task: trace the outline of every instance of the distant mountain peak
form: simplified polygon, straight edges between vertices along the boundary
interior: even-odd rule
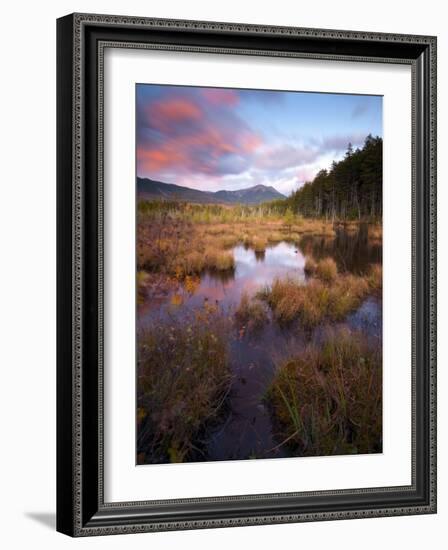
[[[247,188],[236,190],[220,190],[215,192],[198,190],[173,184],[166,183],[145,178],[137,177],[137,189],[138,193],[141,198],[165,200],[177,200],[189,202],[204,203],[211,203],[242,204],[253,205],[268,201],[287,198],[283,194],[279,193],[274,187],[260,184]]]

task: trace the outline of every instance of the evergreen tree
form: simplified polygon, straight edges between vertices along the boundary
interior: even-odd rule
[[[368,135],[361,149],[355,149],[349,142],[345,156],[340,162],[334,162],[329,170],[320,170],[312,182],[307,182],[298,190],[285,200],[276,201],[271,205],[274,210],[284,212],[289,209],[296,214],[300,214],[306,217],[312,217],[347,220],[378,219],[382,217],[382,138]]]

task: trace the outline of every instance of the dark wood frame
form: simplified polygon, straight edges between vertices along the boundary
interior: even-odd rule
[[[190,21],[167,20],[84,14],[72,14],[57,21],[57,160],[58,301],[57,406],[57,530],[72,536],[80,536],[305,521],[431,513],[436,511],[436,126],[436,38],[432,37]],[[413,79],[412,99],[413,245],[413,308],[412,465],[412,485],[403,487],[241,496],[111,504],[104,502],[102,472],[102,383],[103,379],[102,348],[103,183],[102,178],[102,55],[105,47],[135,47],[228,53],[411,64]]]

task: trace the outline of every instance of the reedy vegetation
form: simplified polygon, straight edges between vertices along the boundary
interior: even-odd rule
[[[198,440],[207,424],[214,422],[221,413],[225,398],[230,389],[232,378],[229,363],[228,345],[231,326],[229,319],[221,315],[217,307],[207,304],[188,319],[172,319],[168,325],[155,324],[139,335],[138,366],[138,415],[139,427],[138,448],[142,454],[139,459],[145,463],[145,454],[150,458],[150,462],[183,462],[192,452],[201,453]]]
[[[242,296],[240,303],[234,314],[237,328],[241,331],[253,333],[256,332],[264,326],[269,320],[269,316],[265,304],[255,298],[250,298],[248,294],[245,292]]]
[[[207,271],[232,271],[235,265],[233,255],[230,249],[239,244],[252,248],[256,252],[264,252],[267,247],[281,241],[296,242],[305,234],[310,234],[331,237],[335,234],[332,224],[321,220],[306,220],[298,216],[293,216],[293,221],[284,218],[277,213],[264,215],[263,206],[259,207],[204,205],[162,202],[140,201],[139,207],[137,251],[137,268],[142,274],[137,282],[144,282],[143,273],[160,273],[181,281],[190,275],[198,275]]]
[[[271,286],[259,291],[258,298],[266,301],[271,308],[275,319],[280,323],[285,324],[298,320],[304,328],[309,329],[314,327],[325,321],[332,322],[343,320],[350,312],[356,309],[367,295],[379,292],[382,285],[382,270],[380,265],[374,265],[366,276],[357,276],[350,274],[339,274],[334,260],[327,258],[317,263],[313,261],[305,266],[307,272],[314,275],[306,282],[291,278],[275,279]]]
[[[299,456],[307,456],[381,452],[382,448],[382,367],[381,348],[368,342],[364,334],[343,330],[330,330],[320,345],[310,344],[303,350],[280,363],[267,394],[267,398],[284,443],[295,448]]]

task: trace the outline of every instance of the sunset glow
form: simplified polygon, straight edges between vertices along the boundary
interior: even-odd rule
[[[137,175],[202,190],[239,189],[261,184],[272,186],[287,195],[315,176],[320,169],[330,167],[332,161],[342,158],[349,142],[355,147],[362,145],[367,135],[382,136],[382,97],[376,96],[246,90],[139,84],[136,89]]]

